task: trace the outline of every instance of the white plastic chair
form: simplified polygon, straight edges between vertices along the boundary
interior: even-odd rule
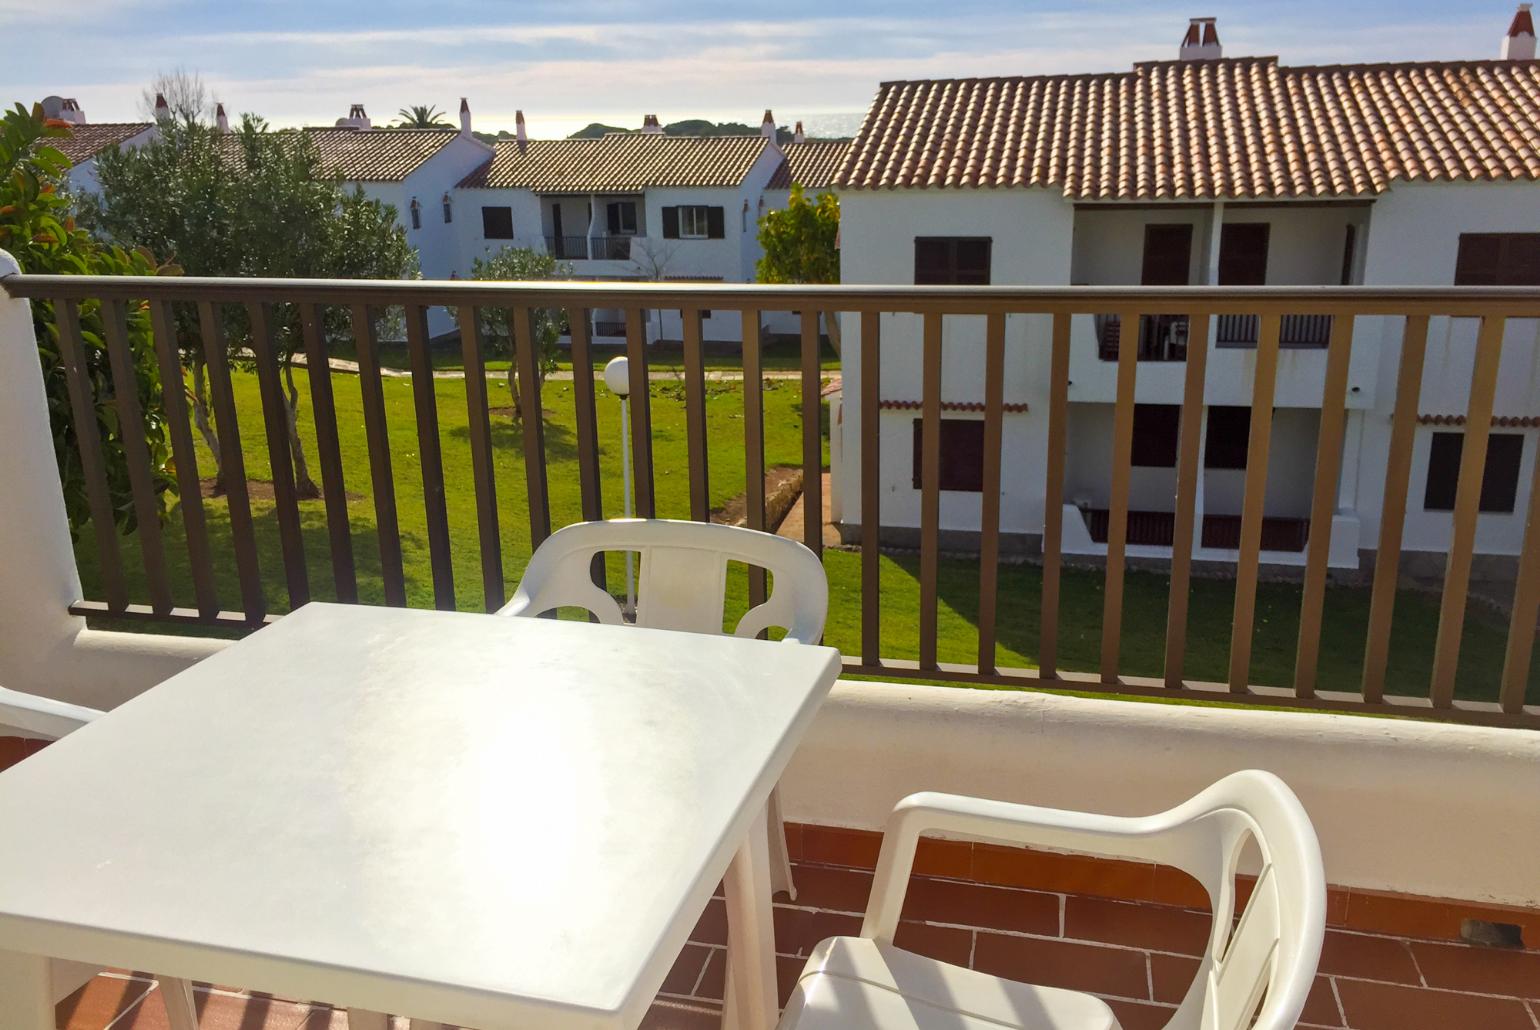
[[[1050,809],[935,793],[915,794],[901,802],[889,818],[861,936],[828,939],[815,948],[785,1009],[779,1030],[826,1030],[871,1027],[916,1030],[982,1030],[1001,1027],[1112,1030],[1119,1025],[1111,1009],[1094,995],[1015,982],[914,955],[892,944],[920,834],[929,832],[1164,864],[1183,869],[1204,885],[1212,902],[1213,924],[1209,946],[1185,998],[1166,1025],[1168,1030],[1287,1030],[1295,1025],[1311,988],[1324,936],[1326,891],[1318,840],[1303,807],[1285,784],[1272,774],[1253,770],[1231,774],[1178,807],[1149,817],[1127,818]],[[1232,933],[1237,867],[1247,840],[1255,841],[1262,865],[1250,899]]]
[[[784,628],[788,642],[814,644],[821,638],[828,605],[828,584],[820,560],[800,542],[763,532],[725,525],[660,519],[623,519],[572,524],[554,533],[535,550],[512,599],[497,614],[531,617],[564,607],[576,607],[592,613],[602,624],[626,625],[620,603],[591,581],[592,560],[607,552],[640,552],[635,626],[711,634],[723,634],[727,567],[732,560],[766,569],[772,575],[768,599],[744,613],[732,633],[750,638],[771,627]],[[772,888],[796,898],[777,790],[771,792],[768,808],[772,856]]]
[[[99,710],[23,693],[0,687],[0,736],[20,736],[32,739],[58,740],[104,714]],[[197,1030],[198,1020],[190,982],[182,979],[158,977],[172,1030]],[[57,960],[51,962],[54,1001],[62,1000],[94,976],[100,969],[81,963]]]

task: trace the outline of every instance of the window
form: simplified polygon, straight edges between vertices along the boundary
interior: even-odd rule
[[[637,216],[636,203],[632,201],[619,201],[607,203],[607,224],[609,233],[613,236],[624,235],[635,235],[637,231]]]
[[[1218,275],[1218,285],[1256,286],[1265,284],[1268,256],[1270,225],[1265,223],[1224,223],[1221,232]]]
[[[1460,236],[1454,285],[1467,286],[1540,285],[1540,233],[1467,233]]]
[[[991,239],[986,237],[916,237],[915,242],[915,284],[964,285],[986,285],[990,283]]]
[[[1175,468],[1176,463],[1180,414],[1180,405],[1136,404],[1134,414],[1131,465],[1138,467]]]
[[[1208,412],[1204,467],[1208,469],[1246,469],[1251,420],[1251,409],[1244,406],[1211,406]]]
[[[1489,434],[1478,510],[1489,513],[1511,513],[1515,510],[1518,479],[1524,438],[1521,434]],[[1431,440],[1423,510],[1432,511],[1454,511],[1464,438],[1462,432],[1434,432]]]
[[[449,195],[445,193],[442,199],[442,205],[443,223],[448,224],[453,222],[452,209],[452,203]]]
[[[740,216],[740,232],[748,232],[749,202],[745,199],[742,206]]]
[[[942,419],[940,423],[939,480],[941,490],[981,492],[983,487],[984,424],[982,420],[964,419]],[[913,422],[913,485],[915,489],[922,489],[923,422],[917,418]]]
[[[721,206],[688,205],[662,208],[664,238],[715,239],[725,238],[725,211]]]
[[[482,210],[483,224],[483,236],[487,239],[513,239],[512,216],[511,207],[504,206],[500,207],[483,206]]]
[[[1140,284],[1153,286],[1188,285],[1190,274],[1193,225],[1185,223],[1146,225],[1143,246]]]
[[[414,197],[410,202],[409,207],[411,226],[414,230],[421,229],[421,207],[419,201]]]

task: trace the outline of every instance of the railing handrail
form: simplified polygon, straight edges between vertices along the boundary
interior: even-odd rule
[[[677,283],[564,280],[554,281],[371,280],[234,277],[47,275],[21,273],[0,278],[0,286],[10,297],[36,299],[140,299],[397,304],[408,302],[424,306],[450,306],[506,301],[512,294],[535,306],[567,307],[587,298],[596,306],[789,310],[800,309],[956,314],[1024,313],[1091,314],[1114,309],[1136,309],[1142,314],[1257,314],[1261,308],[1286,308],[1312,314],[1540,317],[1540,289],[1529,287],[1321,286],[1214,287],[1210,286],[976,286]]]

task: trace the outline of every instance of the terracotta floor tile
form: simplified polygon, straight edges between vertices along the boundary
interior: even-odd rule
[[[1151,889],[1147,899],[1158,904],[1204,910],[1210,910],[1210,902],[1206,889],[1194,878],[1182,870],[1167,866],[1156,866],[1152,874]]]
[[[727,940],[727,921],[725,901],[714,897],[707,904],[699,920],[689,936],[691,942],[718,946],[725,945]]]
[[[797,905],[806,907],[853,913],[864,913],[872,884],[872,873],[847,867],[806,864],[794,864],[793,878],[798,890]]]
[[[1114,1011],[1122,1030],[1162,1030],[1166,1026],[1174,1012],[1175,1008],[1145,1003],[1134,1002],[1118,999],[1107,999],[1107,1003]]]
[[[714,949],[709,957],[696,998],[720,1003],[724,994],[726,960],[725,949]],[[806,959],[777,954],[776,962],[779,1005],[784,1007],[806,963]]]
[[[903,910],[903,918],[933,922],[958,924],[1052,936],[1059,935],[1060,901],[1059,895],[924,877],[913,877],[910,882]]]
[[[1335,931],[1327,931],[1318,968],[1321,973],[1345,976],[1357,979],[1376,980],[1419,986],[1422,982],[1407,945],[1398,939]]]
[[[1071,895],[1065,901],[1065,937],[1197,956],[1202,954],[1208,943],[1211,921],[1207,914],[1172,908]]]
[[[971,878],[980,883],[1020,887],[1051,892],[1089,894],[1103,897],[1145,899],[1153,892],[1153,866],[1120,861],[1091,859],[1084,856],[1062,854],[988,844],[976,844],[973,850],[973,870]]]
[[[321,1012],[320,1022],[312,1021],[313,1011],[311,1006],[277,1000],[264,995],[241,996],[195,991],[200,1030],[298,1030],[302,1027],[312,1030],[328,1027],[332,1015],[331,1010],[319,1005],[314,1012]],[[143,1003],[134,1008],[112,1025],[112,1030],[169,1030],[170,1025],[162,996],[158,988],[146,997]]]
[[[881,843],[881,834],[874,831],[825,826],[805,825],[801,833],[802,861],[824,863],[866,869],[874,869]]]
[[[641,1030],[721,1030],[721,1010],[702,1006],[690,1005],[661,999],[651,1007],[641,1023]]]
[[[921,838],[917,845],[913,871],[921,875],[966,879],[972,876],[974,842],[933,838]]]
[[[710,948],[694,943],[685,945],[666,978],[661,989],[663,993],[687,996],[691,995],[711,952]]]
[[[1316,976],[1300,1018],[1301,1022],[1316,1026],[1338,1027],[1343,1025],[1340,1010],[1329,978],[1325,976]]]
[[[1416,941],[1409,945],[1428,986],[1493,994],[1511,995],[1540,1000],[1540,952],[1522,951]]]
[[[897,947],[931,958],[963,967],[968,967],[972,955],[973,939],[973,930],[936,926],[907,920],[900,923],[893,941]]]
[[[802,859],[803,837],[804,824],[787,822],[783,825],[788,856],[794,862]]]
[[[857,935],[861,929],[862,918],[856,915],[778,906],[774,910],[776,952],[780,954],[806,957],[819,942],[829,937]]]
[[[153,987],[153,982],[135,979],[123,979],[98,975],[58,1004],[55,1013],[59,1030],[101,1030],[124,1012],[140,1004]]]
[[[1355,1030],[1535,1030],[1523,1003],[1513,999],[1501,999],[1443,991],[1339,978],[1336,982],[1348,1025]]]
[[[973,965],[976,970],[1019,981],[1130,998],[1148,998],[1148,989],[1145,955],[1141,952],[1078,942],[1007,936],[980,930],[976,933]]]
[[[1170,1004],[1178,1004],[1183,1000],[1195,977],[1200,964],[1197,958],[1152,953],[1149,957],[1151,983],[1154,1001]]]

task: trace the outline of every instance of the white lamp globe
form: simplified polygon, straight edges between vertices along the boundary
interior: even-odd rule
[[[610,360],[605,366],[603,372],[604,383],[609,390],[620,398],[627,398],[630,388],[628,364],[628,359],[624,356],[619,356]]]

